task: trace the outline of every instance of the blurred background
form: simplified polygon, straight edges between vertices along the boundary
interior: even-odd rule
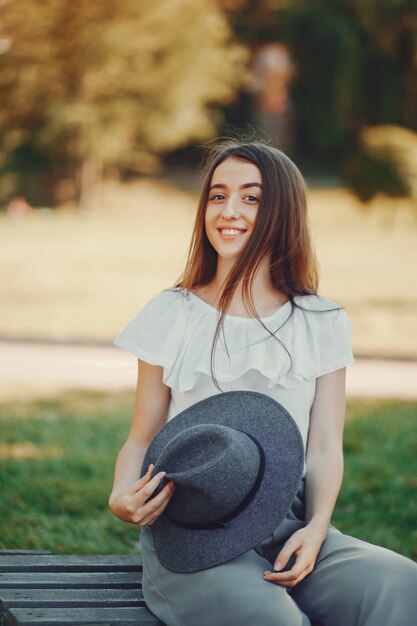
[[[184,265],[198,198],[201,145],[217,137],[256,132],[291,156],[308,181],[311,228],[320,265],[320,292],[342,304],[353,322],[354,373],[348,381],[347,475],[334,522],[359,536],[417,556],[417,504],[408,502],[416,487],[417,345],[417,4],[412,0],[92,0],[86,4],[65,0],[0,0],[0,403],[2,431],[0,446],[0,519],[8,521],[1,534],[0,547],[39,548],[65,552],[121,552],[135,549],[135,531],[114,520],[106,508],[114,458],[128,431],[136,372],[134,359],[111,347],[112,339],[149,298],[176,281]]]

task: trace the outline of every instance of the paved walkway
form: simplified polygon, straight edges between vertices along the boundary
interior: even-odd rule
[[[136,387],[136,358],[114,346],[77,345],[0,341],[0,400],[38,396],[70,389],[118,390]],[[369,397],[417,399],[417,361],[405,361],[357,358],[354,364],[347,369],[347,394],[351,397]]]

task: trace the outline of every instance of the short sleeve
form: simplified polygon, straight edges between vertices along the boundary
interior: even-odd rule
[[[319,361],[316,376],[320,376],[331,372],[351,364],[355,361],[352,350],[352,324],[350,319],[344,309],[340,309],[336,312],[336,316],[331,326],[321,330],[317,329],[318,349],[318,355]]]
[[[173,289],[163,291],[148,302],[126,325],[112,342],[117,346],[129,352],[138,358],[153,365],[159,365],[168,370],[172,368],[178,352],[178,345],[181,339],[184,328],[185,317],[182,310],[184,300],[179,292]]]

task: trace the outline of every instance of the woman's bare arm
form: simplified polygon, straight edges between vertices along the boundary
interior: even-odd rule
[[[162,377],[163,367],[151,365],[138,359],[138,375],[132,423],[129,434],[118,455],[115,466],[114,482],[109,501],[109,507],[116,516],[125,521],[142,525],[146,525],[153,522],[167,504],[172,494],[172,482],[168,484],[150,503],[145,504],[145,500],[155,489],[162,478],[161,474],[151,478],[153,467],[142,480],[138,480],[147,447],[153,438],[166,422],[170,398],[170,388],[163,383]]]
[[[346,406],[345,383],[346,368],[342,368],[334,372],[317,378],[315,397],[310,415],[310,423],[306,456],[306,520],[311,528],[315,528],[321,533],[323,540],[340,490],[343,477],[343,434]]]
[[[306,507],[306,526],[296,531],[287,540],[274,561],[274,571],[265,572],[264,577],[268,581],[291,588],[295,586],[313,570],[316,559],[326,535],[328,525],[335,505],[342,481],[343,473],[343,430],[345,414],[345,368],[317,378],[315,399],[310,413],[310,423],[306,456],[306,483],[305,487]],[[291,569],[281,571],[287,564],[292,554],[296,554],[296,560]]]

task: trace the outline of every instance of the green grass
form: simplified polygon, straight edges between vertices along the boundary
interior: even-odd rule
[[[48,399],[0,405],[0,428],[2,435],[0,447],[0,549],[42,549],[57,553],[131,553],[137,550],[138,528],[121,522],[112,516],[107,507],[107,501],[112,482],[114,461],[128,430],[133,402],[132,393],[106,394],[78,391]],[[417,558],[417,500],[416,496],[417,476],[417,403],[357,400],[348,402],[348,419],[345,432],[345,478],[332,523],[346,533],[395,550],[413,558]]]
[[[36,445],[41,457],[30,459],[0,459],[0,548],[29,549],[43,549],[58,553],[98,554],[134,552],[139,528],[119,522],[106,508],[112,482],[115,457],[127,434],[133,401],[129,394],[108,396],[92,393],[78,392],[63,395],[56,399],[37,401],[10,406],[0,406],[0,426],[3,443],[15,444],[13,449],[17,454],[25,441]],[[47,458],[51,451],[56,454],[56,458]],[[5,450],[2,456],[8,456]]]
[[[382,545],[417,559],[417,402],[371,401],[351,401],[348,405],[348,419],[345,432],[345,473],[343,485],[333,517],[333,524],[343,531],[370,542]]]

